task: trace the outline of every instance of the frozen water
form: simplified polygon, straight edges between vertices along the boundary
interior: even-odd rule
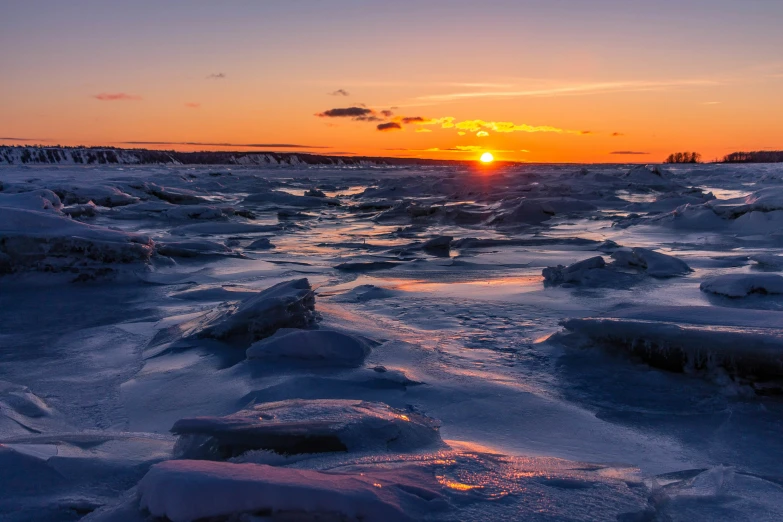
[[[783,298],[779,273],[783,263],[783,169],[778,165],[621,166],[528,165],[474,169],[467,167],[308,166],[265,164],[218,167],[109,165],[0,166],[0,520],[76,520],[140,522],[156,515],[182,521],[205,516],[226,520],[282,519],[489,520],[778,520],[782,518],[783,404]]]

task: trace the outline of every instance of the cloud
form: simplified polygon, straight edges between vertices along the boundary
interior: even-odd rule
[[[489,122],[479,119],[475,120],[465,120],[452,125],[458,129],[472,132],[476,132],[482,130],[489,130],[500,133],[522,132],[533,133],[545,132],[558,133],[580,133],[584,131],[571,131],[549,126],[533,126],[526,124],[516,124],[512,122]]]
[[[646,155],[650,154],[649,152],[631,151],[614,151],[609,153],[609,154],[616,155]]]
[[[384,120],[383,119],[374,115],[371,115],[367,116],[361,116],[353,118],[355,122],[356,121],[376,122],[380,122]]]
[[[393,116],[393,114],[392,110],[383,110],[379,112],[381,113],[381,115],[388,118]]]
[[[414,131],[417,133],[431,133],[432,131],[432,130],[424,128],[418,128]]]
[[[398,123],[394,122],[389,122],[385,123],[382,123],[378,125],[377,126],[377,130],[380,131],[388,132],[389,131],[402,130],[402,126]]]
[[[520,149],[520,152],[527,153],[531,152],[530,151],[526,149]]]
[[[199,103],[191,102],[187,102],[183,105],[186,107],[191,108],[199,108],[201,104]]]
[[[0,137],[0,141],[9,141],[32,142],[37,142],[50,141],[52,140],[44,139],[40,139],[13,137]]]
[[[96,99],[103,101],[138,101],[142,100],[141,96],[124,93],[120,92],[121,93],[102,93],[92,96]]]
[[[460,131],[457,134],[460,136],[465,136],[466,134],[466,132]]]
[[[611,135],[611,137],[619,137],[624,136],[624,134],[619,132],[613,132]]]
[[[350,93],[343,89],[339,89],[328,94],[332,96],[343,96],[345,97],[350,96]]]
[[[445,102],[464,99],[478,98],[540,97],[574,95],[590,95],[606,93],[663,90],[678,87],[719,85],[721,83],[713,80],[689,79],[681,80],[659,81],[641,81],[605,82],[558,86],[539,89],[508,91],[483,91],[452,93],[422,96],[416,99],[424,101],[437,102]]]
[[[719,101],[706,101],[708,102],[703,102],[704,105],[717,105],[722,103]]]
[[[485,137],[489,136],[489,133],[485,131],[480,131],[475,135],[478,137]]]
[[[434,124],[438,123],[438,120],[435,120],[418,116],[413,117],[402,117],[400,120],[401,123],[408,124],[418,124],[427,125]]]
[[[226,77],[226,75],[224,73],[220,72],[218,73],[212,73],[207,76],[206,79],[225,79]]]
[[[593,132],[589,130],[583,130],[578,132],[580,133],[578,134],[583,135],[589,135],[593,134]]]
[[[358,118],[368,117],[375,113],[371,109],[363,107],[348,107],[346,108],[336,108],[327,110],[321,113],[316,114],[316,116],[324,118],[326,117],[331,118],[339,118],[343,117]]]
[[[277,143],[259,144],[251,143],[247,144],[227,143],[195,142],[180,142],[158,141],[125,141],[117,143],[128,145],[177,145],[200,146],[225,147],[269,148],[285,148],[308,149],[327,149],[332,147],[318,146],[313,146],[298,144],[281,144]]]

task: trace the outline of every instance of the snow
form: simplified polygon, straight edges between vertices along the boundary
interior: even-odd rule
[[[360,366],[371,350],[372,343],[370,340],[332,330],[300,330],[288,328],[280,328],[273,335],[255,343],[248,348],[247,357],[251,359],[278,360],[335,366]]]
[[[745,297],[751,294],[783,294],[783,276],[775,274],[760,274],[727,274],[706,279],[699,285],[702,291],[726,296],[734,298]]]
[[[432,504],[442,507],[437,489],[426,477],[404,470],[360,474],[334,473],[282,468],[256,464],[238,464],[183,460],[166,462],[154,466],[139,484],[140,505],[156,517],[166,517],[173,522],[180,522],[245,513],[271,513],[301,518],[305,514],[319,514],[323,516],[364,520],[416,520],[405,511],[410,503],[421,510]]]

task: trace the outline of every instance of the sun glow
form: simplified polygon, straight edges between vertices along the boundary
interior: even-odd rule
[[[480,160],[483,163],[490,163],[494,161],[494,157],[491,153],[487,152],[486,152],[481,155]]]

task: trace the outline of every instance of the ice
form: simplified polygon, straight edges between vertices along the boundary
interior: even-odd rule
[[[442,251],[448,252],[450,248],[450,245],[453,240],[453,236],[439,236],[428,240],[421,245],[421,248],[426,251],[433,251],[437,252]]]
[[[685,275],[691,271],[690,267],[683,261],[675,257],[664,254],[645,248],[638,247],[631,249],[623,248],[615,251],[612,255],[616,265],[643,270],[648,275],[653,277],[662,278]]]
[[[171,431],[181,437],[177,445],[179,454],[184,458],[228,459],[253,450],[267,450],[290,455],[342,451],[408,451],[442,444],[438,431],[439,423],[435,420],[415,412],[396,409],[382,403],[356,400],[309,400],[294,399],[261,404],[225,417],[203,417],[178,420]]]
[[[606,263],[603,257],[597,256],[573,264],[568,266],[559,265],[556,267],[549,267],[544,269],[542,274],[546,283],[553,285],[558,285],[566,283],[573,284],[579,284],[591,281],[605,280],[607,272],[605,271]]]
[[[183,460],[166,462],[154,466],[139,484],[140,506],[156,517],[166,517],[173,522],[180,522],[243,514],[266,514],[293,519],[406,520],[416,520],[408,513],[417,511],[422,514],[445,507],[437,483],[430,477],[404,468],[396,470],[361,473],[324,472],[273,467],[259,464],[241,464]]]
[[[779,294],[783,293],[783,276],[775,274],[765,274],[726,274],[705,279],[699,286],[702,291],[726,296],[734,298],[745,297],[751,294]]]
[[[52,191],[45,189],[40,189],[27,192],[9,193],[4,192],[0,193],[0,208],[10,208],[40,211],[48,211],[54,213],[59,213],[63,206],[59,197]]]
[[[332,366],[340,366],[353,367],[360,366],[369,354],[374,343],[368,339],[331,330],[302,330],[287,328],[281,328],[276,331],[274,335],[256,342],[247,349],[247,358],[252,359],[275,360]]]
[[[314,208],[326,206],[336,206],[340,204],[338,199],[309,195],[299,196],[282,191],[271,190],[264,192],[259,192],[248,195],[243,202],[247,204],[268,204],[289,206],[307,208]]]
[[[159,254],[164,256],[189,258],[209,254],[222,254],[231,253],[231,250],[224,245],[210,241],[203,240],[199,241],[184,241],[162,242],[156,244],[156,250]]]
[[[0,520],[143,522],[154,515],[139,508],[139,493],[158,499],[162,510],[221,505],[226,511],[216,519],[352,519],[347,510],[303,512],[310,491],[355,510],[354,495],[393,506],[392,520],[779,520],[783,515],[780,473],[783,372],[783,302],[776,294],[732,298],[698,289],[702,281],[713,289],[774,290],[780,285],[783,165],[588,165],[398,166],[289,164],[282,155],[235,155],[230,165],[129,164],[118,150],[118,163],[5,165],[0,168],[0,473]],[[220,470],[222,496],[207,472],[183,472],[137,486],[153,465],[185,466],[182,456],[220,466],[257,465],[262,477],[240,486]],[[297,490],[272,489],[297,472]],[[270,498],[279,504],[244,507],[246,501]]]
[[[206,205],[190,205],[176,208],[165,211],[166,217],[173,219],[199,219],[204,220],[223,219],[225,216],[222,210],[218,207]]]
[[[197,335],[203,337],[209,337],[224,340],[234,340],[247,343],[273,335],[279,328],[304,328],[315,323],[315,296],[307,278],[303,278],[279,283],[236,305],[231,305],[221,309],[202,326]]]
[[[265,250],[275,248],[275,245],[272,244],[269,238],[261,238],[254,241],[245,248],[251,250]]]
[[[91,185],[70,184],[66,185],[59,185],[54,188],[55,192],[61,195],[63,203],[67,205],[82,204],[87,204],[91,202],[97,205],[105,207],[118,207],[128,205],[139,202],[139,198],[126,193],[116,187],[107,185]]]
[[[154,246],[153,240],[144,235],[122,232],[80,223],[69,218],[43,211],[24,210],[8,207],[0,207],[0,274],[27,270],[50,271],[79,271],[107,264],[147,262],[152,254]]]
[[[783,376],[783,312],[727,310],[721,313],[709,307],[669,307],[665,308],[630,308],[622,312],[599,317],[569,319],[561,322],[565,329],[586,337],[599,344],[629,352],[654,366],[674,371],[688,371],[722,369],[734,376],[752,381],[780,380]]]

